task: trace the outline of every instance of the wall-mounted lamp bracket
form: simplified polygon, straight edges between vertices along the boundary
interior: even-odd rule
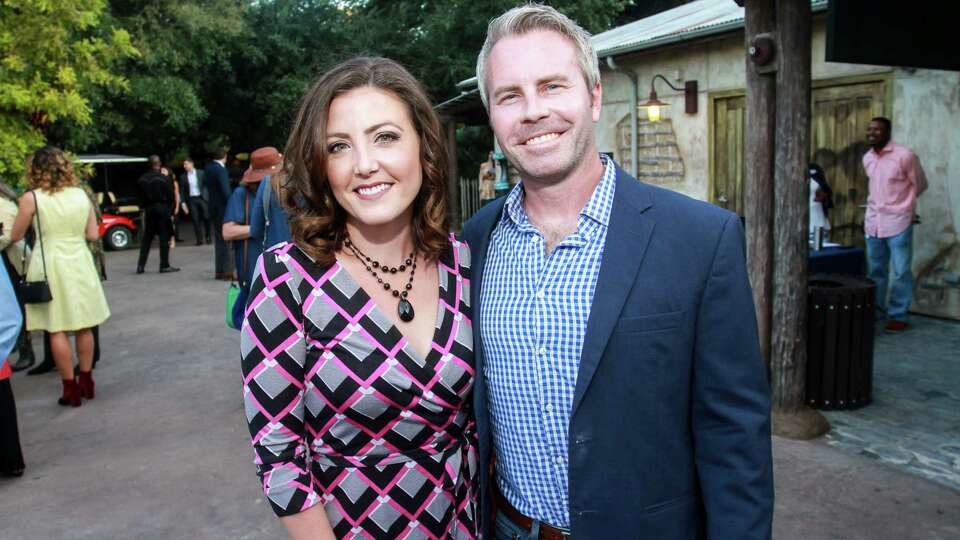
[[[779,56],[776,52],[776,38],[774,33],[760,33],[755,36],[747,48],[747,54],[758,73],[765,74],[776,72],[779,66]]]

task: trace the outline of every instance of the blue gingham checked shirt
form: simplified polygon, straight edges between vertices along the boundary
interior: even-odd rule
[[[523,186],[517,185],[507,197],[502,217],[492,233],[483,274],[480,320],[494,442],[497,458],[497,480],[500,491],[519,512],[556,527],[569,528],[568,465],[568,429],[583,342],[599,271],[615,189],[616,171],[613,161],[601,155],[605,168],[603,177],[579,215],[577,229],[546,255],[544,238],[529,221],[523,207]]]

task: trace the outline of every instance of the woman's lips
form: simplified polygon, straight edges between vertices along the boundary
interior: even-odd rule
[[[392,187],[392,184],[386,183],[376,183],[378,184],[367,185],[358,187],[354,191],[361,200],[374,200],[380,197]]]

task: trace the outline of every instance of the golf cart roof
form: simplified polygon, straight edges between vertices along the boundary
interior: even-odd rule
[[[124,163],[145,162],[149,161],[147,157],[141,157],[112,154],[82,154],[77,156],[76,163]]]

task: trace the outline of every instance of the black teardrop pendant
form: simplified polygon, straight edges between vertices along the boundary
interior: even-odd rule
[[[413,320],[415,314],[414,309],[411,303],[405,298],[401,298],[398,303],[397,309],[399,318],[404,322],[409,322]]]

